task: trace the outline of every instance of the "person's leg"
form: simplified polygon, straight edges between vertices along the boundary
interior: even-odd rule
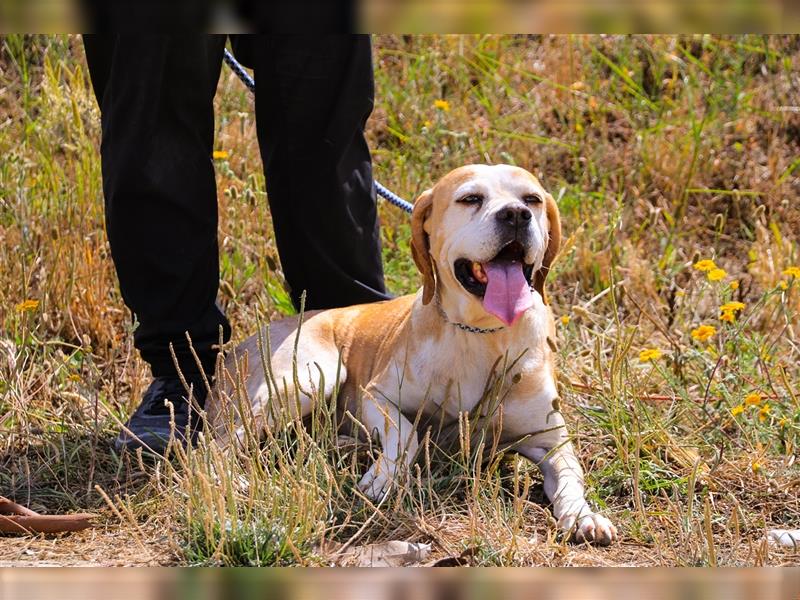
[[[374,91],[370,40],[368,36],[338,35],[276,36],[248,36],[255,72],[257,129],[265,173],[267,190],[281,264],[296,307],[302,292],[306,291],[306,309],[327,308],[388,299],[383,276],[376,204],[370,155],[364,135],[364,127],[373,105]]]
[[[195,398],[202,403],[206,395],[186,335],[188,331],[204,372],[212,374],[221,327],[226,341],[230,335],[229,324],[216,304],[218,283],[217,208],[212,153],[214,127],[213,100],[220,69],[225,36],[92,35],[84,37],[88,66],[102,116],[101,156],[107,232],[123,298],[138,322],[134,335],[134,343],[150,366],[155,379],[117,442],[117,448],[145,445],[160,451],[169,435],[169,412],[163,404],[167,398],[175,405],[175,422],[179,429],[189,424],[185,399],[170,350],[172,344],[181,370],[195,386]]]
[[[134,333],[135,344],[156,377],[176,374],[169,347],[172,343],[183,373],[199,373],[184,333],[188,331],[205,370],[212,373],[216,353],[212,346],[218,343],[220,326],[228,338],[230,327],[216,304],[218,285],[217,206],[212,154],[214,128],[213,101],[220,69],[224,36],[90,35],[84,37],[88,65],[102,115],[102,140],[101,151],[107,232],[123,298],[139,323]]]

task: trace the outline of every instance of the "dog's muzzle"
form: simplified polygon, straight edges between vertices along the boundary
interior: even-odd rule
[[[485,310],[495,316],[507,325],[512,325],[533,303],[533,296],[530,288],[534,265],[525,263],[527,245],[515,238],[505,244],[491,260],[484,262],[475,261],[465,258],[456,259],[453,267],[455,276],[465,290],[481,299]]]

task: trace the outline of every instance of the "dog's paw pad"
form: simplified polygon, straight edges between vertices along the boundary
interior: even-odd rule
[[[610,520],[602,515],[595,513],[591,513],[580,518],[577,523],[574,534],[574,541],[578,543],[583,543],[587,542],[602,546],[606,546],[616,541],[618,535],[616,527],[612,524]]]
[[[379,468],[377,463],[372,466],[362,478],[357,485],[358,489],[368,498],[374,502],[380,502],[388,492],[390,485],[390,479],[385,470]]]
[[[615,542],[618,536],[616,527],[612,524],[610,520],[602,515],[595,513],[589,513],[579,518],[574,515],[564,515],[559,521],[558,526],[562,531],[569,532],[571,541],[578,543],[590,543],[601,546],[605,546]]]

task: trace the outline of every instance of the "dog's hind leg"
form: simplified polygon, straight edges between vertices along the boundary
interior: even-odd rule
[[[259,370],[263,373],[260,383],[251,396],[251,404],[255,418],[262,421],[264,427],[280,427],[288,421],[304,418],[309,415],[317,402],[333,401],[337,384],[345,380],[346,370],[340,363],[340,354],[333,344],[313,338],[301,337],[295,349],[294,340],[288,339],[273,354],[270,365],[259,365]]]
[[[217,441],[226,446],[232,437],[242,443],[248,435],[260,437],[267,428],[274,430],[310,414],[316,402],[333,400],[337,384],[346,379],[346,370],[340,363],[340,354],[332,342],[304,329],[298,338],[295,331],[280,330],[282,323],[278,323],[270,333],[269,345],[264,334],[253,336],[241,345],[226,363],[228,384],[225,388],[225,396],[229,399],[222,408],[227,412],[217,410],[214,418]]]

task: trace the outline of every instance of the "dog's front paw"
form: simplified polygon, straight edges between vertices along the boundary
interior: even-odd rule
[[[388,493],[392,479],[385,464],[379,460],[372,465],[359,482],[357,486],[364,495],[374,502],[380,502],[385,496]]]
[[[570,534],[570,540],[576,543],[583,543],[587,542],[602,546],[607,546],[617,540],[618,536],[617,529],[607,517],[597,513],[590,512],[578,517],[571,515],[566,515],[562,516],[558,523],[559,528],[563,531]]]

